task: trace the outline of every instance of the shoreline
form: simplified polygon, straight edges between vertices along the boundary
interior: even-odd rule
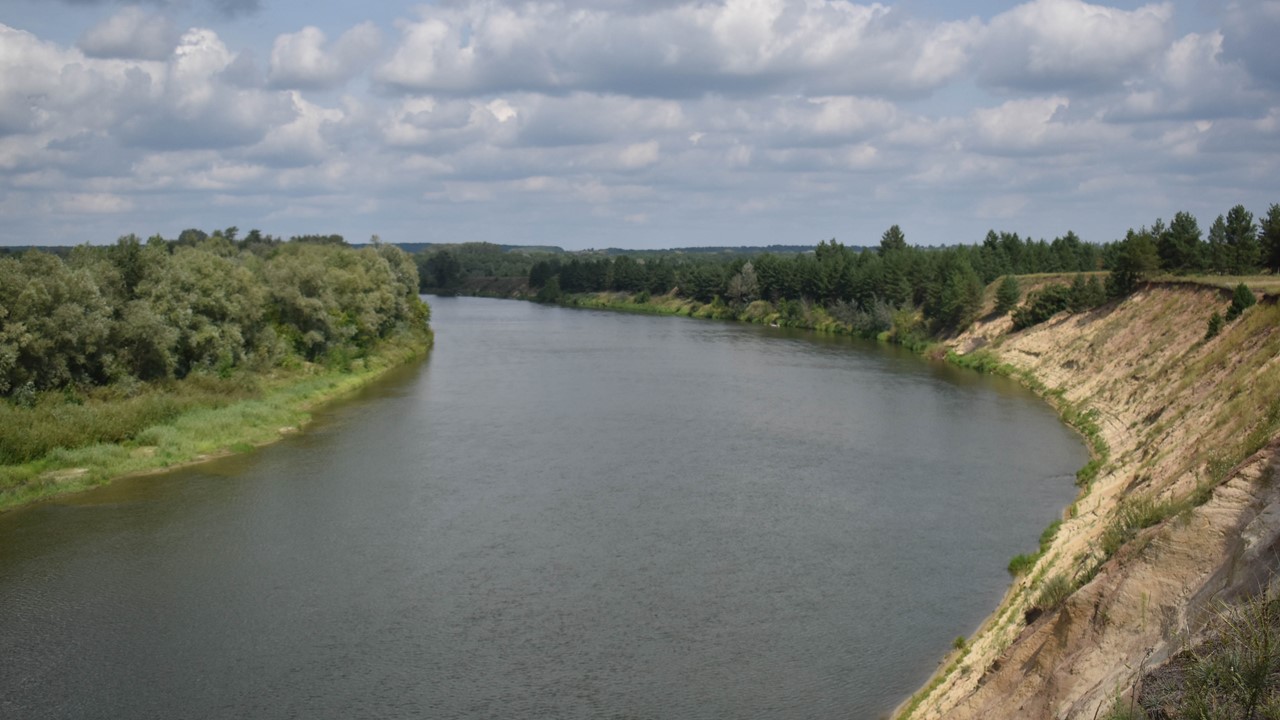
[[[1017,378],[1041,395],[1073,426],[1080,422],[1094,460],[1078,476],[1080,492],[1051,540],[1034,556],[961,654],[948,653],[926,683],[891,715],[900,719],[1103,718],[1114,703],[1130,694],[1138,677],[1187,647],[1219,604],[1264,586],[1276,570],[1267,558],[1280,541],[1280,530],[1267,519],[1280,508],[1280,493],[1267,482],[1280,471],[1272,388],[1280,381],[1278,309],[1272,296],[1213,338],[1204,337],[1209,315],[1227,304],[1223,290],[1201,284],[1152,282],[1120,302],[1082,313],[1062,315],[1015,334],[1006,319],[983,320],[946,344],[964,363]]]
[[[1226,310],[1230,290],[1201,281],[1157,278],[1125,298],[1088,311],[1062,314],[1015,334],[1009,316],[985,315],[966,331],[948,338],[875,336],[931,359],[1014,379],[1040,397],[1084,440],[1091,459],[1077,473],[1078,495],[1042,538],[1040,551],[1023,558],[1004,595],[963,646],[945,653],[924,684],[891,712],[894,720],[1010,720],[1105,717],[1112,705],[1130,694],[1141,676],[1187,647],[1223,603],[1267,587],[1280,569],[1280,491],[1280,391],[1280,299],[1264,290],[1260,303],[1215,335],[1205,335],[1211,313]],[[597,293],[558,303],[562,306],[767,323],[778,318],[663,296],[638,307],[626,294]],[[785,323],[819,332],[843,332],[820,324]]]
[[[119,443],[101,443],[71,450],[57,449],[41,458],[21,464],[0,466],[0,514],[108,484],[118,479],[160,474],[255,450],[302,430],[311,420],[314,411],[365,388],[392,371],[427,357],[434,343],[434,333],[427,329],[381,342],[370,354],[346,368],[319,369],[312,365],[277,376],[264,374],[259,393],[224,405],[191,407],[173,418],[135,433],[135,437]],[[152,444],[136,440],[143,437],[156,441]]]

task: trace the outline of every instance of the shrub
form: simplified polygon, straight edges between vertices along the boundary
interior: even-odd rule
[[[1013,311],[1014,330],[1021,330],[1042,323],[1058,313],[1070,308],[1072,295],[1069,287],[1062,285],[1050,285],[1028,295],[1024,304]]]
[[[1224,319],[1220,313],[1214,311],[1208,322],[1206,333],[1203,339],[1207,340],[1211,339],[1219,334],[1224,324]]]
[[[1040,556],[1037,552],[1033,554],[1019,554],[1014,556],[1009,562],[1007,569],[1010,575],[1016,577],[1026,574],[1035,564]]]
[[[1045,611],[1053,610],[1062,604],[1065,600],[1076,588],[1066,574],[1058,573],[1047,580],[1042,586],[1034,604],[1037,607]]]
[[[1231,321],[1237,318],[1247,309],[1256,304],[1256,299],[1251,291],[1243,282],[1235,288],[1232,301],[1227,313],[1226,320]]]

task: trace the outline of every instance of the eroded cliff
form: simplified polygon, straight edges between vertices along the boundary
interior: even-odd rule
[[[965,648],[949,657],[932,684],[899,711],[903,718],[1096,718],[1141,674],[1185,647],[1221,603],[1269,583],[1280,563],[1280,464],[1275,435],[1280,422],[1280,307],[1268,297],[1212,338],[1205,337],[1210,315],[1227,309],[1230,293],[1194,284],[1150,284],[1125,300],[1086,313],[1058,316],[1043,324],[1015,333],[1007,316],[981,322],[949,344],[959,354],[985,353],[1045,391],[1046,397],[1085,422],[1106,445],[1100,473],[1084,487],[1045,551],[1014,583],[1001,606]]]

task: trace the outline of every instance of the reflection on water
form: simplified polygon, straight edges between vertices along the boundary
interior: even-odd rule
[[[549,308],[514,302],[439,297],[432,302],[437,345],[426,365],[406,369],[274,447],[171,474],[135,479],[0,517],[0,718],[414,717],[877,717],[922,683],[955,636],[971,632],[1004,592],[1008,557],[1027,549],[1073,494],[1071,475],[1086,457],[1079,443],[1038,401],[1009,383],[921,361],[890,348],[769,328]]]

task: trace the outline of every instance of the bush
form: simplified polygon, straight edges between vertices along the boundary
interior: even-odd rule
[[[1232,301],[1227,313],[1226,318],[1228,322],[1236,319],[1247,309],[1256,304],[1256,299],[1251,291],[1243,282],[1235,288]]]
[[[1224,319],[1220,313],[1214,312],[1209,320],[1204,338],[1206,340],[1211,339],[1219,334],[1224,324]]]
[[[1009,562],[1007,568],[1010,575],[1016,577],[1023,575],[1030,571],[1040,557],[1039,553],[1023,554],[1015,555]]]
[[[1072,296],[1070,288],[1062,285],[1050,285],[1028,295],[1024,304],[1013,311],[1013,324],[1014,330],[1021,330],[1042,323],[1058,313],[1070,308]]]
[[[1045,611],[1049,611],[1059,607],[1076,588],[1066,574],[1060,573],[1051,577],[1043,584],[1034,604],[1037,607]]]

